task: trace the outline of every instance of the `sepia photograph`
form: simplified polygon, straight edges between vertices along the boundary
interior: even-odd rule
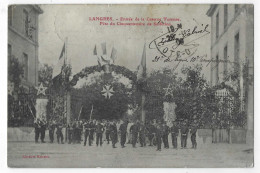
[[[8,9],[7,54],[8,64],[7,123],[7,165],[12,168],[181,168],[254,168],[254,4],[248,4],[9,4]]]

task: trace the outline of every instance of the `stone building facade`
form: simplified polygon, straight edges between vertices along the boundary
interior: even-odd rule
[[[211,5],[206,14],[211,18],[211,58],[214,63],[211,63],[211,69],[210,84],[214,86],[218,85],[223,82],[238,91],[240,96],[245,99],[244,109],[247,115],[247,142],[252,143],[253,137],[253,102],[254,98],[253,91],[253,84],[248,81],[248,76],[253,76],[254,52],[254,6],[249,4],[221,4],[217,5]],[[237,78],[237,82],[230,84],[231,79],[229,74],[236,73],[238,77]],[[244,77],[245,71],[249,75]]]
[[[20,63],[24,65],[24,73],[22,81],[22,85],[26,88],[30,86],[34,86],[38,85],[38,46],[39,48],[38,39],[38,19],[39,15],[43,13],[42,9],[37,5],[10,5],[8,8],[8,59],[12,56],[18,59]]]

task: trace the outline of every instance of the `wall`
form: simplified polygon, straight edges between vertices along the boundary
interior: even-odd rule
[[[23,80],[22,83],[27,86],[32,85],[38,85],[38,14],[31,5],[27,5],[15,6],[14,4],[13,9],[12,25],[8,27],[8,44],[10,44],[12,48],[12,55],[14,55],[22,64],[22,57],[25,52],[28,56],[28,62],[29,60],[28,69],[28,79],[27,81]],[[33,38],[32,40],[25,36],[24,21],[24,16],[23,11],[24,9],[29,12],[29,17],[33,26],[37,28],[36,29],[33,33]]]
[[[217,12],[219,12],[219,37],[216,41],[215,33],[216,28],[212,30],[212,35],[213,41],[212,39],[211,54],[211,59],[215,59],[217,55],[219,56],[219,60],[224,60],[224,48],[227,44],[228,50],[228,60],[232,62],[234,62],[235,61],[234,56],[234,39],[235,35],[239,32],[240,48],[239,56],[241,65],[244,61],[245,63],[246,53],[246,48],[247,50],[248,46],[246,43],[246,35],[247,31],[246,24],[246,20],[247,20],[245,12],[242,8],[241,12],[235,15],[234,12],[234,5],[229,5],[228,8],[228,24],[225,30],[224,27],[224,5],[218,5],[218,6],[215,12],[212,17],[213,22],[214,26],[212,27],[216,27],[215,22]],[[219,83],[223,82],[224,63],[219,63]],[[212,75],[211,74],[212,78],[211,80],[213,86],[217,84],[216,73],[216,69],[215,69],[211,71]],[[228,65],[227,69],[230,70],[234,67],[234,63],[228,63]],[[217,65],[216,63],[212,63],[212,67]]]
[[[247,130],[243,129],[233,129],[229,130],[225,129],[216,129],[212,131],[212,137],[213,143],[246,143],[246,134]]]
[[[240,48],[239,57],[241,65],[247,61],[250,63],[248,69],[249,75],[254,75],[254,5],[245,4],[247,5],[239,4],[240,8],[239,12],[235,15],[235,5],[229,3],[228,8],[228,22],[227,29],[224,29],[224,5],[217,5],[215,10],[211,17],[212,26],[212,30],[211,36],[212,40],[211,45],[211,58],[215,59],[217,54],[219,55],[219,59],[224,59],[224,47],[228,44],[228,52],[229,60],[234,62],[234,37],[239,31],[240,43]],[[240,91],[241,95],[245,95],[246,101],[245,106],[245,110],[247,114],[247,135],[246,139],[247,143],[253,146],[254,132],[253,133],[254,123],[254,117],[253,113],[254,107],[253,108],[254,102],[254,91],[253,84],[254,83],[250,84],[241,77],[240,80]],[[220,36],[219,40],[216,40],[216,27],[216,15],[219,11],[219,30]],[[211,74],[211,85],[213,86],[217,84],[216,71],[212,69]],[[219,77],[220,79],[219,83],[223,81],[223,75],[224,65],[222,62],[219,67]],[[232,64],[228,64],[228,69],[231,70]],[[217,63],[211,63],[211,67],[215,66]]]
[[[246,24],[247,26],[246,45],[248,45],[248,49],[246,51],[246,55],[248,59],[249,64],[248,71],[249,75],[254,75],[254,8],[253,6],[249,6],[247,10],[249,12],[247,13],[248,19]],[[254,127],[254,84],[252,81],[252,83],[247,85],[248,88],[245,88],[249,91],[245,94],[247,94],[247,100],[246,109],[245,109],[248,116],[247,117],[247,144],[253,146],[254,140],[254,131],[253,133]]]
[[[18,58],[19,62],[23,64],[22,59],[23,53],[26,53],[28,56],[28,63],[29,61],[28,68],[28,80],[27,82],[32,85],[36,85],[37,79],[38,78],[37,75],[39,73],[35,73],[36,69],[38,72],[36,65],[38,62],[36,58],[36,47],[26,40],[20,37],[14,32],[11,30],[9,30],[8,35],[8,45],[9,43],[12,47],[12,55]],[[24,81],[22,82],[26,84],[26,81]]]
[[[8,142],[34,142],[35,140],[35,132],[33,127],[19,127],[13,128],[9,127],[7,133],[8,131]],[[45,141],[48,142],[49,142],[49,132],[50,131],[46,130],[45,137]],[[54,136],[54,140],[57,141],[56,131],[55,130]],[[63,130],[64,140],[65,138],[65,129],[63,129]],[[39,141],[40,143],[40,139],[39,137]]]

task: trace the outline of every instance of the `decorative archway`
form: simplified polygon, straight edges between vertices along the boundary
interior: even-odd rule
[[[71,92],[71,119],[87,119],[91,118],[98,119],[116,119],[124,117],[130,105],[132,105],[136,101],[135,97],[136,85],[137,78],[135,73],[124,67],[112,64],[108,66],[108,64],[101,67],[97,65],[95,66],[87,67],[82,70],[74,76],[70,83],[73,87],[70,92]]]
[[[85,67],[85,68],[75,75],[74,74],[72,81],[71,79],[71,84],[72,86],[76,85],[79,79],[81,78],[88,77],[89,74],[96,72],[101,72],[102,70],[105,71],[105,66],[99,67],[101,66],[97,65],[95,66]],[[114,71],[115,73],[124,75],[124,76],[133,81],[134,84],[136,84],[137,77],[135,73],[134,73],[128,69],[124,67],[112,64],[110,65],[109,66],[109,73]]]

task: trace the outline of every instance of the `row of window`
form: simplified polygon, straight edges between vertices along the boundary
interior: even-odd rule
[[[240,42],[239,37],[239,33],[237,33],[234,37],[234,70],[238,72],[239,74],[240,70],[240,67],[239,62],[240,64],[239,58],[240,48],[239,50]],[[224,79],[226,79],[228,74],[227,75],[228,67],[228,62],[231,62],[228,59],[228,45],[227,43],[225,47],[224,46],[223,54],[223,58],[224,60],[223,64],[224,70],[223,68]],[[217,61],[215,73],[216,75],[216,81],[218,84],[219,80],[219,64],[221,64],[217,62],[219,62],[219,56],[217,53],[216,58],[216,63]]]
[[[33,38],[33,33],[36,28],[33,26],[31,22],[32,22],[30,18],[29,17],[29,12],[25,9],[23,9],[23,29],[24,35],[28,38],[32,40]],[[13,6],[9,6],[8,9],[8,25],[11,26],[13,25],[13,12],[14,14]]]
[[[29,61],[28,54],[24,53],[22,55],[22,61],[24,73],[23,76],[24,80],[27,81],[28,79],[29,64]],[[9,58],[12,54],[12,47],[9,43],[8,45],[8,56]]]
[[[224,4],[224,28],[225,30],[228,24],[228,4]],[[217,40],[219,36],[219,11],[216,15],[216,34],[215,32],[216,40]],[[237,4],[236,3],[234,7],[235,9],[235,15],[239,10],[239,5]]]

